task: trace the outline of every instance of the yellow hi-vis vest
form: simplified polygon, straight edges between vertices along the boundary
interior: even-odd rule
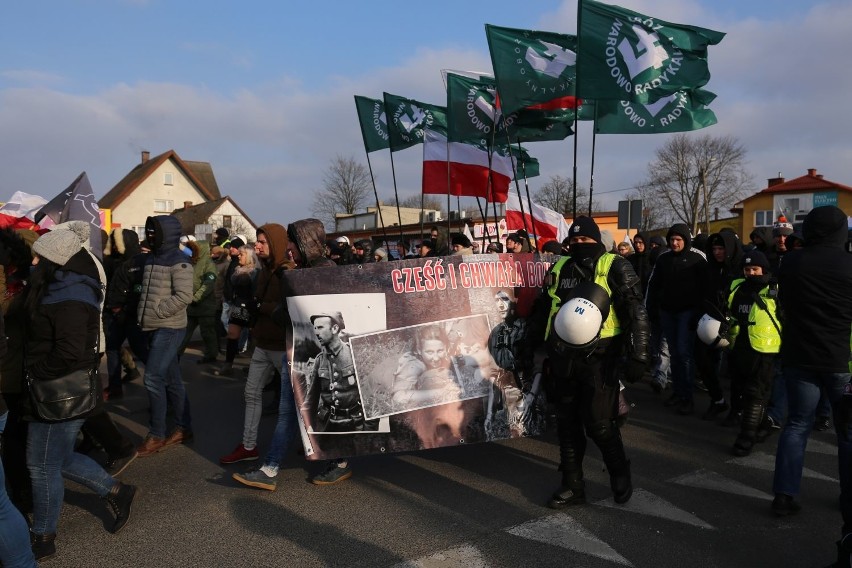
[[[562,256],[552,268],[553,281],[546,291],[551,299],[551,306],[545,334],[545,340],[549,338],[552,327],[552,321],[562,305],[562,301],[557,294],[560,280],[559,276],[562,268],[566,262],[570,260],[570,256]],[[618,255],[606,252],[596,262],[594,282],[602,287],[611,298],[612,292],[608,284],[608,274],[615,259]],[[613,337],[622,333],[620,323],[613,307],[611,307],[607,318],[602,327],[600,334],[601,339]]]
[[[779,353],[781,344],[780,325],[777,315],[775,295],[770,295],[770,286],[766,286],[759,291],[757,298],[752,304],[748,317],[748,336],[751,347],[756,351],[762,353]],[[729,309],[733,309],[733,303],[735,292],[746,279],[736,279],[731,284],[728,305]],[[739,332],[738,325],[731,328],[731,346],[735,343],[736,336]],[[762,299],[763,307],[760,305]]]

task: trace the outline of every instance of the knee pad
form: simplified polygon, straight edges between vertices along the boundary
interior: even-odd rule
[[[605,444],[612,441],[618,437],[618,430],[613,420],[602,420],[594,423],[587,427],[588,436],[599,445]]]

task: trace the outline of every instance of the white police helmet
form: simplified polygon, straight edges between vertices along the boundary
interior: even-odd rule
[[[610,306],[610,298],[606,291],[599,285],[592,282],[584,282],[575,287],[571,298],[562,305],[553,320],[553,328],[559,338],[573,348],[583,348],[591,346],[599,339],[601,329],[609,314]]]
[[[705,344],[713,348],[724,348],[730,345],[727,335],[728,327],[727,323],[724,324],[719,320],[713,317],[709,314],[704,314],[700,319],[698,323],[697,332],[699,339]]]

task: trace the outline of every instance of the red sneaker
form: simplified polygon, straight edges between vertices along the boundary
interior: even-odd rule
[[[230,464],[242,461],[253,461],[259,459],[259,453],[257,448],[249,450],[246,449],[243,444],[239,444],[234,451],[227,455],[220,458],[220,464]]]

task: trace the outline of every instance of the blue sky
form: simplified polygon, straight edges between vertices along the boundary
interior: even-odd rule
[[[483,24],[575,32],[576,0],[523,2],[468,0],[421,2],[256,2],[129,0],[70,0],[62,1],[2,3],[0,17],[5,26],[0,41],[0,201],[19,190],[51,197],[85,169],[100,197],[138,162],[140,149],[158,154],[172,148],[184,159],[211,162],[223,193],[232,195],[257,222],[287,222],[310,215],[311,191],[320,188],[323,171],[336,155],[351,156],[366,163],[351,96],[358,94],[380,98],[382,90],[443,105],[440,68],[490,70]],[[733,135],[746,145],[756,190],[780,171],[788,180],[815,166],[829,179],[852,185],[852,139],[844,110],[852,82],[844,60],[852,50],[848,24],[852,19],[852,4],[847,1],[623,0],[620,5],[672,21],[695,24],[727,32],[728,36],[710,50],[711,90],[720,95],[712,105],[720,123],[698,134]],[[628,188],[643,180],[654,149],[665,142],[666,136],[609,136],[599,139],[595,180],[597,192]],[[530,182],[533,191],[552,175],[570,176],[572,143],[531,144],[530,151],[542,161],[542,176]],[[413,194],[419,190],[421,152],[413,149],[394,154],[401,196]],[[371,154],[381,197],[392,194],[387,153]],[[580,129],[580,182],[588,185],[590,134]],[[605,193],[603,206],[610,209],[625,193]]]

